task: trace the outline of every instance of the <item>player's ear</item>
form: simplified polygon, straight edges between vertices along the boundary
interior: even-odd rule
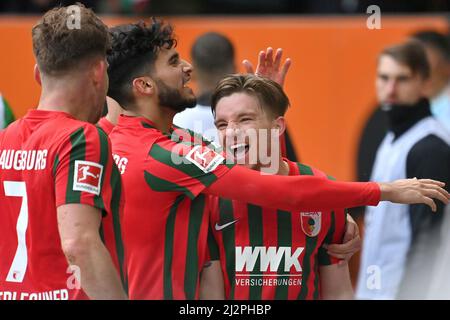
[[[41,86],[42,85],[41,78],[41,74],[39,68],[37,64],[35,64],[34,69],[34,78],[37,83]]]
[[[133,83],[133,90],[137,91],[139,94],[144,95],[153,95],[155,92],[155,84],[153,80],[151,78],[147,77],[140,77],[134,79],[132,85]]]
[[[105,79],[107,72],[107,64],[106,60],[102,59],[100,59],[93,62],[92,68],[92,72],[93,80],[96,85],[102,83]]]
[[[280,116],[273,120],[273,128],[279,130],[279,134],[280,136],[285,132],[286,128],[286,121],[284,117],[282,116]]]

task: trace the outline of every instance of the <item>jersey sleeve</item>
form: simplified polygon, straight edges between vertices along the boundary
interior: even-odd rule
[[[319,265],[329,265],[338,263],[340,260],[328,254],[326,249],[322,246],[325,244],[341,244],[342,242],[346,227],[346,210],[340,209],[331,212],[329,228],[325,238],[321,246],[318,251],[318,257]]]
[[[220,150],[215,149],[212,145],[206,143],[202,140],[191,141],[181,138],[177,135],[163,136],[157,139],[150,149],[149,156],[145,165],[145,179],[147,183],[154,191],[177,192],[183,193],[190,198],[193,199],[206,188],[229,171],[232,166],[225,164],[225,157]]]
[[[57,207],[66,204],[84,204],[92,206],[102,210],[103,214],[111,211],[118,211],[111,206],[120,206],[120,188],[120,175],[115,167],[112,159],[110,142],[105,133],[100,129],[91,124],[87,124],[72,132],[62,144],[56,156],[53,166],[53,174],[55,181],[55,198]]]

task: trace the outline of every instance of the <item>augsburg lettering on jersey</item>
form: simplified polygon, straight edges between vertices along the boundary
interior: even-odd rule
[[[60,290],[55,290],[43,292],[26,292],[4,291],[0,291],[0,300],[69,300],[69,294],[68,289],[58,289]]]
[[[292,248],[294,247],[257,246],[253,247],[249,246],[241,247],[237,246],[235,251],[236,265],[236,284],[242,286],[252,286],[256,285],[275,286],[288,282],[289,285],[301,285],[302,269],[300,262],[300,257],[305,247]],[[277,274],[281,265],[283,271],[283,275]],[[258,276],[260,279],[248,278],[250,272],[252,276]],[[284,265],[280,264],[284,259]],[[259,261],[259,265],[255,264]]]
[[[126,168],[128,164],[128,159],[125,157],[121,157],[121,156],[117,154],[113,154],[113,158],[118,168],[120,173],[123,174],[125,173]]]
[[[5,170],[11,170],[11,169],[20,171],[25,170],[43,170],[46,168],[48,151],[47,149],[39,150],[15,150],[10,149],[6,150],[0,150],[0,169]]]

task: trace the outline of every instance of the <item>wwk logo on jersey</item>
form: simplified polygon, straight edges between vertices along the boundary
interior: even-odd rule
[[[102,173],[103,173],[103,165],[96,163],[88,161],[76,160],[75,163],[74,177],[73,188],[74,191],[82,191],[98,195],[100,194]]]
[[[301,226],[303,231],[306,235],[310,237],[314,237],[318,235],[321,229],[321,212],[302,212],[301,215]]]
[[[215,170],[225,159],[222,155],[207,147],[198,145],[193,148],[190,151],[186,156],[186,159],[195,165],[204,172],[208,173]]]
[[[237,246],[235,249],[236,272],[243,272],[241,271],[252,272],[257,267],[261,273],[269,271],[274,272],[278,271],[280,265],[283,259],[284,261],[284,272],[290,272],[291,268],[294,267],[296,272],[302,272],[302,268],[300,264],[300,256],[304,249],[304,247],[293,248],[291,247],[276,247],[272,246],[268,247],[261,246],[251,247],[252,246],[241,247]],[[256,265],[259,257],[259,266]]]

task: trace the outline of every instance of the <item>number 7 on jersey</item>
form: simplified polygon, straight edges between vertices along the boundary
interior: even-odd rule
[[[26,242],[26,232],[28,225],[28,202],[25,182],[9,181],[4,181],[5,196],[13,197],[22,197],[22,201],[16,227],[17,234],[18,246],[10,269],[8,273],[6,281],[11,282],[22,282],[24,278],[28,261]]]

